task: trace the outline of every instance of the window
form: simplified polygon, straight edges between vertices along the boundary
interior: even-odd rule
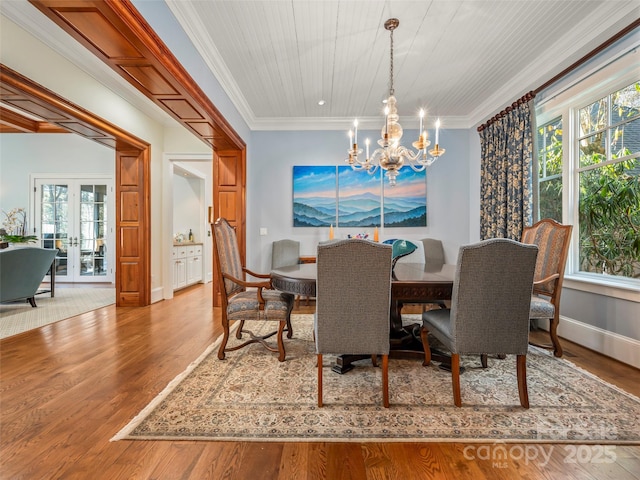
[[[579,161],[575,170],[578,178],[579,258],[579,271],[640,279],[640,80],[576,110],[578,133],[576,149]]]
[[[539,219],[550,218],[562,223],[562,173],[563,157],[562,134],[562,117],[558,117],[538,128],[537,140],[538,150],[538,203],[537,207]]]
[[[554,91],[550,90],[541,95],[536,106],[537,125],[538,187],[535,208],[540,218],[552,218],[575,227],[566,272],[570,279],[580,280],[585,290],[601,292],[604,285],[619,290],[606,289],[607,294],[627,296],[619,289],[636,291],[640,285],[640,80],[633,54],[621,54],[609,64],[598,67],[591,65],[573,78],[569,78]],[[587,283],[596,283],[601,290],[592,290]]]

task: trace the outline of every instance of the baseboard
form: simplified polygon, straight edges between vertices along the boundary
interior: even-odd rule
[[[164,299],[163,290],[162,286],[151,290],[151,302],[152,304],[160,301]]]
[[[632,366],[636,368],[640,368],[640,341],[633,339],[580,322],[570,318],[561,316],[558,328],[558,335],[561,337]],[[545,329],[546,325],[542,326],[545,322],[539,322],[540,326]]]

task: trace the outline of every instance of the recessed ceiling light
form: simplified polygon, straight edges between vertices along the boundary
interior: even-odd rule
[[[318,103],[319,106],[324,106],[326,102],[323,100],[319,100]]]

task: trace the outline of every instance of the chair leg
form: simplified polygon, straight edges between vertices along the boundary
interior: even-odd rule
[[[424,352],[424,357],[423,366],[428,366],[431,361],[431,354],[430,347],[428,341],[428,331],[422,326],[420,334]]]
[[[278,359],[281,362],[285,361],[286,355],[283,339],[283,333],[287,324],[286,320],[279,321],[279,325],[277,339],[278,350],[279,354]]]
[[[218,358],[223,361],[225,357],[225,350],[229,337],[229,324],[227,319],[223,317],[222,321],[223,333],[223,338],[220,345],[218,352]]]
[[[322,396],[323,398],[323,390],[322,379],[323,381],[322,365],[323,361],[322,354],[317,354],[317,365],[318,387],[318,408],[323,406]]]
[[[388,373],[388,354],[384,354],[386,355],[382,355],[382,366],[383,400],[383,404],[385,408],[389,408],[389,396]]]
[[[293,332],[291,324],[291,320],[290,318],[291,314],[289,311],[289,313],[287,316],[286,322],[287,338],[292,338],[293,334]]]
[[[377,356],[378,355],[372,354],[371,357],[372,363],[374,367],[378,367]]]
[[[529,409],[528,391],[527,387],[526,372],[526,354],[522,355],[517,355],[517,374],[519,395],[521,404],[525,409]]]
[[[551,341],[553,345],[554,352],[554,356],[558,357],[562,357],[563,353],[562,346],[561,348],[560,342],[557,335],[557,329],[559,322],[559,312],[557,308],[553,318],[550,319],[550,328],[549,330]]]
[[[241,339],[242,337],[242,333],[244,325],[244,320],[240,320],[239,322],[240,322],[238,327],[236,331],[236,337],[237,339]]]
[[[27,300],[33,308],[37,307],[35,300],[35,297],[29,297]]]
[[[452,353],[451,358],[452,385],[453,389],[454,403],[457,407],[461,407],[461,401],[460,378],[460,358],[459,354]]]
[[[488,355],[486,354],[481,354],[480,356],[482,368],[488,368]]]

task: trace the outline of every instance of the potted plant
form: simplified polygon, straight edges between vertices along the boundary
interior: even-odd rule
[[[3,211],[5,218],[3,222],[3,228],[0,229],[0,240],[4,243],[23,246],[37,241],[37,236],[33,235],[27,235],[27,219],[26,210],[23,208],[14,208],[7,213]]]

